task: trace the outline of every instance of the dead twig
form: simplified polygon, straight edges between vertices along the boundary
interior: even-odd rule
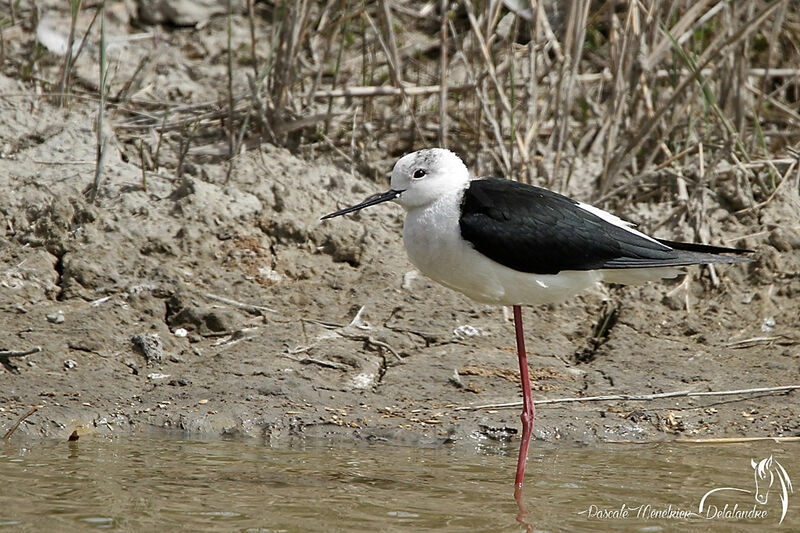
[[[385,342],[379,341],[371,336],[367,335],[363,335],[343,333],[339,333],[342,337],[355,340],[360,340],[387,350],[393,354],[398,361],[402,362],[404,360],[402,358],[394,348]]]
[[[788,169],[782,177],[779,183],[775,187],[768,197],[763,201],[755,205],[736,211],[734,214],[738,215],[748,211],[760,209],[772,201],[778,191],[787,179],[797,164],[797,160],[794,160],[790,165]],[[768,162],[770,167],[777,173],[777,170],[771,162]]]
[[[739,443],[761,441],[773,441],[777,443],[788,442],[800,442],[800,436],[778,436],[776,437],[768,436],[762,437],[735,437],[703,438],[691,439],[693,438],[677,438],[672,442],[681,443],[690,443],[694,444],[713,443]]]
[[[36,412],[40,408],[44,405],[35,405],[26,413],[17,420],[7,432],[3,436],[2,440],[8,440],[23,421]]]
[[[448,57],[447,31],[448,27],[447,21],[448,17],[447,0],[440,0],[440,15],[441,19],[440,28],[440,50],[439,73],[440,82],[439,101],[439,126],[438,139],[439,147],[447,148],[448,124],[447,108],[448,94],[447,79]]]
[[[28,350],[20,351],[15,351],[11,350],[7,351],[0,351],[0,358],[19,357],[25,356],[40,352],[43,350],[39,345],[35,347]]]
[[[800,343],[800,339],[794,339],[786,336],[778,335],[780,336],[762,337],[755,337],[732,342],[725,344],[726,347],[744,348],[751,347],[757,344],[769,344],[775,342],[781,345],[791,345]]]
[[[681,397],[720,396],[773,392],[785,392],[800,389],[800,385],[789,385],[787,386],[719,391],[700,392],[686,391],[641,395],[606,395],[583,397],[548,399],[540,400],[535,402],[537,406],[542,405],[591,401],[647,401],[666,398]],[[521,406],[523,402],[509,402],[497,404],[489,404],[477,406],[464,406],[455,408],[456,411],[465,410],[494,409],[517,407]]]
[[[666,441],[662,440],[633,440],[629,439],[611,440],[603,440],[604,443],[613,444],[658,444],[666,442],[688,444],[728,444],[743,443],[763,441],[772,441],[776,443],[795,442],[800,442],[800,436],[764,436],[762,437],[727,437],[705,438],[677,438]]]
[[[342,370],[348,370],[349,366],[342,364],[309,357],[301,358],[295,357],[288,353],[281,353],[280,356],[287,358],[302,364],[316,364],[325,367],[337,369]]]
[[[262,314],[263,312],[276,313],[278,311],[267,307],[243,303],[227,298],[215,295],[211,293],[205,293],[206,297],[212,300],[218,301],[246,311],[252,314]]]

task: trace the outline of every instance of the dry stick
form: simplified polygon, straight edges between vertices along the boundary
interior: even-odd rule
[[[426,95],[440,93],[443,88],[439,85],[431,85],[427,86],[405,86],[401,88],[388,86],[355,86],[346,88],[317,91],[314,96],[317,99],[347,97],[345,98],[362,97],[389,96],[399,96],[403,94],[410,96]],[[448,86],[445,90],[453,92],[458,92],[474,90],[476,86],[475,82],[465,84]]]
[[[44,405],[36,405],[30,409],[27,413],[20,417],[16,422],[3,436],[2,440],[8,440],[23,421],[36,412],[40,408]]]
[[[498,82],[496,71],[490,55],[488,45],[480,29],[472,8],[471,2],[467,1],[465,5],[467,8],[467,13],[469,20],[471,26],[487,70],[488,74],[494,85],[504,111],[509,114],[512,112],[512,107],[506,95],[502,85]]]
[[[220,296],[215,295],[211,293],[205,293],[205,296],[210,299],[224,303],[247,311],[253,314],[259,314],[262,312],[277,313],[277,311],[267,307],[243,303],[241,302]]]
[[[320,46],[318,46],[316,34],[312,34],[308,39],[307,48],[313,61],[316,72],[311,78],[310,88],[307,92],[303,106],[304,109],[309,108],[313,103],[314,95],[322,81],[323,75],[326,71],[327,62],[332,46],[333,37],[329,38],[328,43],[320,48],[324,50],[321,58],[318,57],[317,51]],[[318,26],[326,23],[331,7],[339,0],[327,0],[325,5],[319,18]],[[327,112],[331,114],[331,108]],[[330,122],[326,121],[326,125]]]
[[[782,342],[778,342],[778,344],[785,345],[798,344],[800,343],[800,339],[793,339],[789,337],[781,335],[776,336],[766,337],[755,337],[732,342],[725,344],[726,347],[734,347],[741,348],[750,347],[756,344],[763,343],[771,343],[779,340],[780,339],[786,339]]]
[[[494,78],[490,77],[501,102],[500,106],[494,105],[490,107],[496,114],[491,118],[499,124],[504,124],[507,120],[509,124],[509,133],[503,137],[510,138],[507,157],[508,161],[506,174],[510,177],[514,174],[513,170],[514,160],[514,142],[521,143],[520,135],[515,135],[513,116],[514,108],[513,103],[505,93],[505,84],[500,84],[496,74],[503,71],[504,66],[507,67],[509,63],[505,62],[495,66],[495,59],[490,53],[497,38],[496,28],[500,20],[502,4],[501,2],[490,2],[488,9],[484,9],[481,17],[485,22],[482,34],[476,25],[473,31],[481,51],[481,55],[486,65],[486,74],[491,74],[493,69],[495,74]],[[482,86],[482,95],[488,99],[485,75],[482,74],[483,81]],[[513,71],[510,79],[513,95]],[[465,2],[471,10],[472,4],[471,0]],[[506,120],[503,116],[504,112],[509,116]],[[505,138],[503,142],[505,152]],[[514,41],[513,37],[508,41]]]
[[[359,6],[355,8],[352,12],[348,11],[349,0],[345,1],[345,9],[341,11],[343,14],[326,23],[323,27],[316,30],[312,35],[314,37],[330,32],[332,30],[337,30],[345,26],[356,17],[360,17],[362,12],[366,10],[370,3],[364,2],[358,2]],[[393,6],[396,8],[399,6]]]
[[[0,351],[0,358],[19,357],[25,356],[40,352],[43,350],[39,345],[35,347],[24,351],[16,351],[12,350],[6,351]]]
[[[252,101],[252,106],[255,110],[256,114],[256,119],[263,132],[267,134],[270,139],[276,139],[275,134],[266,116],[265,107],[261,99],[256,83],[256,78],[252,75],[248,73],[247,78],[248,84],[250,88]]]
[[[730,444],[763,441],[774,441],[775,443],[794,442],[800,442],[800,436],[794,436],[784,437],[782,436],[766,436],[762,437],[728,437],[706,438],[678,438],[670,440],[636,440],[626,439],[614,440],[608,439],[601,442],[611,444],[659,444],[666,443],[693,444]]]
[[[766,436],[764,437],[731,437],[727,438],[723,437],[717,438],[699,438],[695,439],[689,438],[677,438],[672,442],[681,443],[694,443],[698,444],[709,443],[739,443],[761,441],[770,440],[777,443],[790,442],[800,442],[800,436],[785,436],[770,437]]]
[[[144,140],[140,138],[138,145],[138,150],[140,159],[140,163],[142,183],[142,188],[144,192],[147,192],[146,177],[146,163],[144,153]]]
[[[774,98],[772,95],[766,94],[752,86],[751,84],[745,82],[744,86],[747,90],[757,95],[761,99],[765,99],[773,106],[777,109],[790,116],[794,120],[800,121],[800,114],[784,103]]]
[[[100,98],[97,125],[97,159],[93,186],[91,190],[90,203],[95,205],[104,170],[105,161],[108,149],[109,136],[104,132],[104,118],[105,112],[108,70],[107,63],[107,52],[105,26],[105,1],[100,5],[101,29],[100,56],[99,67],[99,82]]]
[[[398,52],[396,40],[389,3],[385,0],[379,0],[379,15],[385,28],[388,44],[387,57],[395,67],[390,69],[390,74],[392,78],[393,82],[396,86],[401,86],[403,82],[400,70],[401,66],[400,58]]]
[[[165,110],[162,120],[162,127],[158,130],[159,132],[157,144],[154,156],[154,169],[158,172],[160,165],[160,151],[162,144],[164,136],[164,126],[166,122],[167,118],[169,114],[169,106]]]
[[[277,355],[279,355],[297,362],[303,364],[316,364],[324,367],[333,368],[341,370],[347,370],[350,368],[348,366],[341,363],[332,362],[309,357],[301,358],[295,357],[287,353],[281,353]]]
[[[314,99],[335,98],[372,97],[379,96],[397,96],[404,93],[411,96],[434,94],[441,92],[441,85],[405,85],[401,88],[389,86],[353,86],[341,89],[318,90],[314,95]],[[607,81],[612,78],[611,74],[604,72],[600,73],[588,73],[576,76],[578,80],[584,83],[589,83],[601,81]],[[476,87],[476,83],[466,83],[458,85],[448,85],[447,91],[454,92],[473,91]],[[514,87],[524,88],[526,82],[517,82]],[[668,73],[659,71],[657,78],[667,77]],[[545,82],[555,78],[548,75],[543,78]],[[1,97],[10,96],[6,93],[0,96]],[[28,93],[20,93],[19,96],[24,96]],[[447,21],[452,33],[453,28]],[[510,87],[504,84],[503,88]],[[210,103],[201,105],[214,105]],[[800,76],[800,70],[796,73]]]
[[[101,133],[102,141],[98,140],[97,156],[95,174],[90,196],[90,204],[95,205],[98,192],[99,192],[99,187],[102,180],[108,148],[109,136]],[[103,123],[99,120],[100,125]]]
[[[152,56],[149,54],[142,57],[133,73],[123,85],[117,93],[115,97],[111,100],[118,103],[123,103],[127,98],[133,84],[136,79],[145,67],[152,60]]]
[[[797,164],[797,160],[794,160],[780,181],[776,186],[768,197],[763,201],[755,205],[742,209],[733,213],[737,215],[753,210],[754,211],[763,207],[770,203],[777,193],[780,188],[787,179],[789,175],[794,168]],[[777,174],[777,169],[775,169],[774,165],[770,165],[775,171]]]
[[[63,93],[67,91],[69,83],[69,75],[71,71],[72,59],[72,48],[74,41],[77,21],[83,2],[82,0],[71,0],[70,5],[71,13],[70,30],[67,43],[67,48],[64,63],[63,62],[58,88],[58,92]],[[66,104],[66,98],[62,98],[60,105]]]
[[[248,23],[250,36],[250,47],[251,59],[253,70],[253,75],[256,79],[259,75],[258,70],[258,64],[256,50],[255,21],[254,23],[255,15],[253,5],[253,0],[247,0]]]
[[[234,163],[236,135],[234,128],[234,105],[233,82],[233,62],[232,39],[232,0],[227,0],[227,72],[228,104],[228,157],[229,157],[226,175],[225,184],[229,182],[233,169]]]
[[[691,6],[673,26],[668,31],[673,35],[680,35],[679,43],[682,43],[686,34],[689,29],[700,16],[700,14],[713,0],[701,0]],[[671,48],[671,40],[665,35],[645,60],[644,63],[646,70],[650,70],[661,61],[663,57]],[[718,5],[724,4],[724,1],[719,1]],[[709,11],[714,11],[714,7]]]
[[[355,164],[351,157],[341,150],[328,135],[323,132],[318,132],[318,134],[324,143],[347,162],[351,167]]]
[[[440,0],[441,21],[440,28],[440,51],[439,74],[440,87],[439,96],[439,134],[438,143],[441,148],[447,148],[448,125],[447,106],[447,93],[448,89],[447,84],[448,53],[447,38],[448,0]]]
[[[778,12],[769,37],[769,48],[766,69],[768,72],[773,62],[779,38],[779,32],[783,25],[787,9],[788,2],[784,0],[780,10]],[[761,92],[758,97],[755,109],[756,114],[755,119],[758,124],[760,118],[760,114],[763,104],[762,98],[765,93],[768,80],[766,75],[761,79]]]
[[[586,33],[586,25],[590,4],[589,0],[581,0],[572,2],[568,28],[572,26],[572,31],[568,30],[567,35],[573,42],[567,43],[572,46],[565,46],[568,50],[568,65],[566,60],[562,65],[562,73],[560,77],[557,98],[556,118],[559,122],[558,126],[560,130],[558,134],[556,152],[552,179],[558,179],[561,160],[567,137],[567,129],[569,124],[570,112],[574,98],[573,92]],[[570,66],[569,72],[565,72],[567,66]],[[561,182],[565,185],[566,181]]]
[[[745,95],[742,87],[746,80],[744,72],[745,64],[752,55],[751,48],[749,40],[745,40],[734,49],[733,46],[730,51],[717,62],[722,69],[731,71],[731,75],[725,80],[720,80],[720,86],[719,91],[723,105],[727,102],[729,113],[733,115],[731,124],[736,132],[737,147],[743,152],[752,150],[761,135],[760,123],[754,124],[754,134],[746,137],[745,122],[747,118],[747,110],[745,104]],[[744,20],[749,20],[753,14],[756,0],[747,0],[744,14]],[[703,85],[704,99],[714,105],[716,99],[705,96],[706,89],[705,82]],[[759,175],[756,180],[763,188],[764,182]],[[709,89],[708,94],[714,95]],[[749,141],[746,147],[745,141]]]
[[[517,96],[515,78],[516,65],[515,60],[514,45],[519,35],[519,17],[515,17],[513,24],[513,33],[508,40],[508,61],[504,64],[509,65],[508,71],[510,82],[510,88],[512,109],[509,119],[509,126],[511,141],[511,158],[513,178],[518,180],[522,177],[524,182],[523,173],[527,175],[530,164],[530,155],[527,147],[524,143],[524,135],[518,131],[518,124],[520,120],[515,118],[515,106],[517,102]],[[514,148],[515,144],[518,148],[518,155],[521,160],[520,171],[513,172],[514,158]]]
[[[385,349],[392,353],[399,362],[403,362],[402,358],[399,354],[393,347],[386,343],[378,340],[371,336],[365,335],[342,333],[340,331],[339,335],[345,338],[356,340],[360,340],[368,343]]]
[[[344,18],[340,26],[335,27],[340,30],[341,36],[339,40],[339,46],[331,86],[335,90],[338,85],[341,72],[342,61],[348,29],[348,23],[349,19]],[[330,139],[327,137],[330,130],[330,121],[326,121],[324,125],[324,132],[322,135],[324,139]],[[328,96],[327,109],[328,114],[333,113],[333,98]],[[345,0],[344,11],[347,12],[349,8],[349,0]],[[352,160],[350,160],[350,165],[352,166]],[[351,159],[347,155],[347,160]],[[315,91],[315,98],[317,94]]]
[[[312,12],[308,0],[303,0],[295,4],[301,9],[302,17],[298,18],[298,23],[293,27],[295,31],[292,41],[291,56],[290,54],[291,61],[284,64],[284,70],[292,75],[285,78],[291,82],[286,87],[287,91],[286,96],[286,103],[284,107],[289,108],[297,115],[301,114],[301,111],[303,103],[301,98],[296,99],[291,89],[297,85],[298,77],[297,65],[304,63],[304,58],[301,54],[303,48],[313,45],[310,37],[307,37],[311,31],[313,22],[310,16]],[[301,86],[305,84],[298,84]]]
[[[277,18],[281,10],[274,10],[273,19],[270,31],[271,37],[269,52],[262,71],[254,77],[250,84],[251,92],[253,98],[257,99],[260,105],[262,97],[266,101],[263,106],[263,110],[259,107],[259,114],[257,118],[262,125],[267,124],[263,131],[270,135],[270,142],[275,143],[276,139],[269,123],[270,121],[266,114],[266,110],[276,110],[273,95],[276,76],[276,71],[279,61],[279,49],[282,45],[282,38],[284,30],[285,17]],[[270,87],[272,90],[264,90],[263,96],[257,89],[254,83],[257,79],[259,86]]]
[[[179,154],[175,176],[180,180],[183,175],[183,170],[185,159],[187,155],[192,141],[199,127],[199,120],[196,120],[193,125],[192,129],[185,135],[188,124],[184,123],[184,128],[182,129],[181,136],[179,143]]]
[[[669,166],[674,162],[688,155],[690,155],[699,150],[700,143],[695,143],[695,144],[672,156],[655,167],[652,171],[659,171]]]
[[[94,24],[96,22],[97,18],[100,13],[100,8],[104,6],[105,0],[96,6],[95,11],[88,27],[82,38],[82,39],[77,51],[74,56],[71,60],[70,68],[73,69],[76,62],[77,62],[83,51]],[[70,74],[71,77],[71,71]]]
[[[531,18],[529,22],[530,32],[530,40],[528,44],[528,56],[529,68],[527,90],[527,108],[526,113],[527,131],[522,138],[523,152],[528,161],[537,154],[537,134],[539,130],[538,117],[538,91],[537,68],[537,57],[536,52],[539,39],[539,32],[540,24],[532,19],[536,8],[534,0],[529,0],[529,7],[531,11]],[[527,172],[524,181],[530,184],[538,173],[536,166],[529,163],[526,168]]]
[[[782,392],[800,389],[800,385],[791,385],[787,386],[719,391],[702,392],[682,391],[664,393],[641,395],[607,395],[584,397],[549,399],[535,401],[537,406],[541,405],[590,401],[647,401],[664,398],[681,397],[720,396],[757,393],[770,392]],[[492,409],[518,407],[523,402],[508,402],[510,403],[491,404],[476,406],[464,406],[455,408],[455,411],[466,410]]]
[[[215,121],[227,115],[227,110],[219,110],[220,104],[219,100],[205,102],[196,104],[184,104],[176,105],[171,102],[149,101],[144,101],[144,104],[164,106],[167,112],[174,113],[194,113],[191,117],[198,120],[204,120]],[[147,114],[142,110],[137,110],[139,115],[125,121],[114,124],[116,128],[137,129],[149,129],[160,120],[164,119],[156,113]],[[188,119],[181,119],[177,121],[163,124],[162,128],[167,129],[176,129],[184,126]],[[234,100],[238,103],[245,100],[249,96],[246,92],[235,96]],[[199,109],[210,109],[214,110],[203,113],[195,113]],[[134,100],[133,103],[140,103]]]
[[[603,127],[607,130],[605,134],[605,143],[603,157],[604,162],[610,161],[611,155],[617,143],[617,137],[622,119],[623,110],[630,97],[626,88],[625,74],[623,70],[626,66],[630,70],[630,62],[626,61],[630,31],[622,31],[622,38],[616,60],[617,68],[612,85],[612,97],[607,100],[612,118],[604,123]],[[630,21],[637,7],[635,2],[629,3],[628,15],[626,19],[626,28],[630,26]],[[614,45],[617,39],[617,32],[612,32],[609,37],[609,53],[613,53],[616,48]],[[604,181],[608,173],[604,172],[600,182]],[[617,20],[612,11],[612,21]],[[646,89],[646,84],[641,84],[642,90]],[[609,3],[609,9],[613,11],[613,5]],[[609,25],[613,28],[617,25],[613,23]]]
[[[355,161],[357,161],[356,142],[357,118],[358,114],[361,109],[361,105],[356,105],[353,114],[353,118],[350,139],[350,159],[351,163],[350,170],[351,175],[354,175],[355,171]]]
[[[484,34],[488,36],[487,43],[490,48],[496,38],[497,34],[495,30],[499,22],[503,6],[501,2],[494,2],[489,4],[490,10],[485,10],[483,14],[487,14]],[[470,0],[470,6],[472,3]]]
[[[253,103],[248,109],[244,119],[239,129],[239,131],[234,147],[233,154],[231,157],[225,183],[227,184],[230,179],[233,167],[233,162],[240,152],[244,140],[244,136],[249,125],[250,118],[255,106]]]

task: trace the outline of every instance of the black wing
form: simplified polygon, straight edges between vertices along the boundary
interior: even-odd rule
[[[605,220],[585,209],[580,208],[577,202],[557,193],[510,180],[491,178],[473,180],[464,193],[461,206],[460,228],[462,237],[473,245],[477,251],[505,266],[523,272],[541,274],[555,274],[563,270],[585,270],[660,267],[721,262],[741,262],[749,259],[716,255],[720,253],[745,253],[750,251],[693,244],[651,240]]]

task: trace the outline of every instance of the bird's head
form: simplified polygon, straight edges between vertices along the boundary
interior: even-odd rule
[[[446,193],[464,188],[469,180],[469,172],[461,159],[454,153],[445,149],[435,148],[422,150],[408,154],[398,160],[393,169],[391,180],[391,190],[401,191],[396,201],[406,209],[428,205]]]
[[[469,172],[461,159],[454,153],[446,149],[434,148],[417,151],[406,155],[397,161],[392,172],[390,191],[373,196],[358,204],[324,216],[324,220],[388,201],[395,201],[407,210],[427,205],[449,192],[464,189],[469,181]]]

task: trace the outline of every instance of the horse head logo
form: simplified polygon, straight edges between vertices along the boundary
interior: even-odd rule
[[[770,490],[771,490],[776,479],[780,482],[780,497],[782,508],[781,523],[788,509],[788,495],[793,493],[793,488],[788,474],[781,464],[771,456],[757,462],[751,458],[751,465],[754,470],[755,486],[755,498],[756,502],[763,505],[767,503]]]
[[[771,469],[773,460],[772,455],[768,458],[762,460],[757,463],[754,459],[751,459],[751,465],[754,470],[755,484],[755,499],[760,504],[766,504],[768,500],[769,491],[774,481],[774,476]]]
[[[781,464],[771,456],[758,462],[751,458],[751,466],[754,470],[755,490],[753,491],[747,489],[734,487],[721,487],[710,490],[700,499],[699,510],[701,514],[706,508],[706,500],[713,494],[725,491],[748,493],[754,494],[756,503],[760,505],[767,504],[770,491],[774,488],[778,489],[782,512],[779,524],[783,522],[787,512],[789,494],[793,493],[793,487],[788,474]]]

